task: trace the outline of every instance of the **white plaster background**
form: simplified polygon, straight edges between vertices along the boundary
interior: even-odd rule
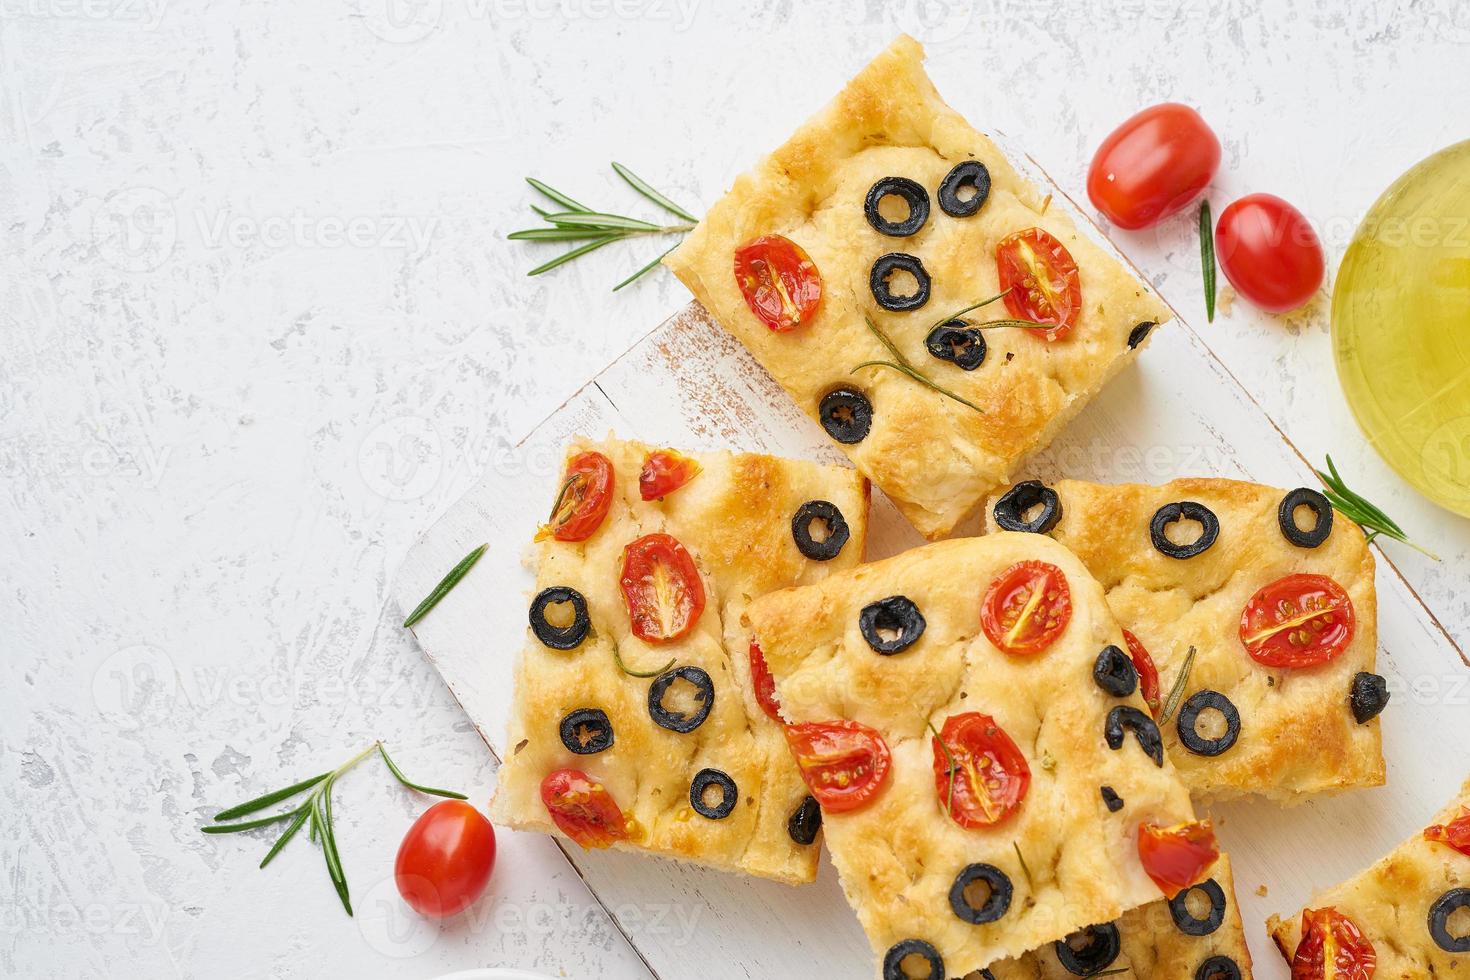
[[[1090,151],[1109,128],[1142,105],[1173,98],[1199,105],[1227,146],[1213,201],[1263,189],[1291,198],[1318,224],[1335,265],[1359,216],[1403,168],[1468,133],[1462,93],[1470,89],[1470,9],[1455,0],[1279,3],[1214,0],[717,3],[713,0],[402,0],[281,4],[168,0],[0,0],[0,872],[0,974],[27,977],[428,977],[453,968],[510,964],[578,978],[647,975],[547,842],[505,834],[491,899],[441,930],[403,915],[389,879],[398,839],[423,805],[371,761],[340,783],[337,830],[360,915],[343,916],[316,851],[297,841],[265,872],[254,870],[267,838],[205,838],[197,828],[220,807],[331,766],[381,737],[411,776],[486,796],[492,777],[489,755],[385,603],[390,577],[409,543],[488,465],[528,470],[527,493],[544,494],[547,461],[519,459],[507,447],[687,296],[663,274],[612,297],[606,290],[657,249],[611,247],[542,280],[522,273],[549,253],[503,240],[528,222],[526,175],[537,175],[595,206],[640,208],[605,165],[616,158],[697,210],[822,102],[900,28],[927,40],[938,86],[967,117],[1021,141],[1069,192],[1080,195]],[[1366,492],[1445,554],[1438,566],[1390,544],[1391,554],[1456,640],[1470,643],[1470,524],[1419,499],[1366,448],[1338,391],[1331,363],[1325,301],[1282,321],[1240,305],[1205,327],[1192,219],[1118,239],[1309,456],[1331,450]],[[1118,479],[1169,477],[1119,455]],[[732,910],[677,910],[665,928]],[[743,976],[737,964],[710,963],[709,976]]]

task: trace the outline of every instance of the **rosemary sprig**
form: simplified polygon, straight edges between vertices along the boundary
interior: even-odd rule
[[[1202,201],[1199,213],[1199,232],[1204,294],[1208,322],[1213,322],[1216,305],[1216,262],[1212,219],[1209,201],[1206,199]]]
[[[403,624],[405,628],[411,627],[425,617],[468,573],[488,548],[488,544],[483,544],[473,550],[454,566],[405,620]]]
[[[946,814],[953,818],[952,808],[955,778],[958,771],[958,766],[951,751],[934,725],[932,721],[926,721],[927,727],[932,732],[946,759],[947,771],[949,776],[948,791],[945,807]]]
[[[613,657],[618,668],[627,675],[637,678],[650,678],[659,676],[665,673],[675,665],[677,659],[672,657],[663,666],[647,671],[635,670],[626,665],[621,656],[619,646],[615,640],[612,643]]]
[[[915,367],[902,353],[887,335],[875,324],[871,318],[865,315],[865,321],[869,329],[890,353],[895,360],[871,360],[862,362],[851,369],[850,374],[871,367],[885,367],[902,373],[919,383],[981,414],[986,414],[980,407],[961,396],[934,382]]]
[[[1029,886],[1034,891],[1035,888],[1031,873],[1017,841],[1013,841],[1013,847],[1018,861]]]
[[[201,831],[207,834],[235,833],[289,820],[290,824],[266,853],[259,866],[264,869],[304,825],[309,825],[309,839],[321,844],[330,879],[348,916],[353,914],[348,886],[338,850],[331,815],[331,792],[336,780],[374,752],[378,752],[394,777],[406,787],[425,794],[462,800],[467,797],[457,792],[428,787],[410,781],[389,757],[381,741],[376,742],[333,771],[321,774],[223,810],[214,816],[215,823],[202,827]],[[239,822],[225,823],[258,812],[306,791],[310,794],[295,808],[278,813]]]
[[[1164,708],[1159,720],[1160,727],[1166,724],[1177,710],[1184,697],[1185,690],[1195,661],[1197,652],[1195,647],[1191,645],[1188,650],[1186,657],[1180,672],[1166,699]]]
[[[585,243],[536,266],[527,273],[531,276],[540,275],[611,243],[649,236],[682,235],[694,229],[699,219],[620,164],[613,161],[612,169],[640,195],[683,221],[677,224],[663,224],[619,214],[591,209],[535,178],[527,178],[528,184],[563,210],[551,211],[532,205],[532,210],[547,223],[546,227],[526,229],[510,233],[507,237],[512,240],[531,241],[581,241]],[[672,247],[614,286],[614,291],[619,290],[656,268]]]
[[[931,330],[954,320],[960,319],[966,314],[991,304],[1005,297],[1015,287],[1010,287],[995,295],[975,303],[940,319],[931,326]]]
[[[1326,458],[1328,472],[1316,471],[1317,475],[1327,489],[1324,494],[1335,509],[1361,527],[1365,532],[1366,541],[1370,543],[1378,536],[1385,536],[1403,543],[1436,561],[1441,560],[1438,556],[1411,541],[1400,527],[1379,508],[1346,486],[1329,455]]]

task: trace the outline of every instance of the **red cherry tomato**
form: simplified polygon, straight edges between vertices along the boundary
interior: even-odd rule
[[[602,523],[611,505],[614,476],[613,464],[604,454],[585,451],[568,462],[561,488],[547,523],[537,532],[536,541],[549,537],[562,542],[580,542],[590,537]]]
[[[751,311],[773,332],[789,332],[809,321],[816,313],[821,301],[823,286],[821,275],[805,251],[797,244],[779,235],[766,235],[749,242],[737,249],[734,259],[735,278]]]
[[[1006,290],[1004,302],[1013,317],[1053,326],[1043,334],[1047,341],[1060,340],[1070,332],[1080,315],[1082,299],[1078,267],[1063,244],[1041,228],[1030,228],[1010,235],[996,245],[996,258],[1000,288]]]
[[[706,597],[701,577],[690,554],[678,540],[666,533],[654,533],[639,538],[625,547],[620,583],[630,618],[632,633],[646,642],[658,644],[677,640],[691,631],[705,608]]]
[[[1023,561],[1010,566],[990,586],[982,602],[981,625],[986,635],[997,648],[1011,655],[1028,656],[1044,651],[1065,630],[1071,615],[1070,591],[1064,573],[1054,565],[1037,561]]]
[[[1267,312],[1282,313],[1298,308],[1308,302],[1322,284],[1325,268],[1324,249],[1308,220],[1291,204],[1270,194],[1252,194],[1235,201],[1220,214],[1215,235],[1215,250],[1221,269],[1237,291],[1254,305]]]
[[[492,824],[468,802],[447,799],[429,808],[411,826],[400,845],[395,862],[395,882],[405,902],[421,915],[437,918],[454,915],[473,903],[485,890],[495,864],[496,840]]]
[[[840,813],[855,810],[869,803],[886,783],[891,764],[890,751],[880,733],[856,722],[844,721],[796,724],[787,727],[787,738],[803,779],[825,813]]]
[[[785,724],[779,713],[780,706],[775,690],[775,683],[759,645],[755,641],[751,641],[748,649],[752,681],[755,695],[758,702],[767,715],[777,722]]]
[[[601,850],[630,837],[626,818],[607,789],[586,773],[576,769],[562,769],[550,772],[542,781],[540,791],[542,801],[556,825],[565,835],[584,848]]]
[[[1269,667],[1306,667],[1327,663],[1343,653],[1355,634],[1355,612],[1350,598],[1338,583],[1326,576],[1311,574],[1292,574],[1277,580],[1260,589],[1250,600],[1242,613],[1239,636],[1247,652],[1256,662]]]
[[[1425,829],[1423,836],[1426,840],[1443,843],[1462,854],[1470,856],[1470,808],[1461,806],[1460,815],[1449,823],[1444,825],[1433,825]]]
[[[1316,910],[1303,910],[1302,937],[1293,956],[1291,967],[1291,980],[1370,980],[1376,970],[1377,960],[1375,948],[1351,918],[1330,907]]]
[[[1162,711],[1162,704],[1158,671],[1148,651],[1133,633],[1125,629],[1123,633],[1132,661],[1139,676],[1141,692],[1153,716],[1157,721]]]
[[[1180,892],[1203,880],[1205,874],[1218,858],[1219,849],[1211,823],[1206,821],[1189,822],[1167,827],[1150,824],[1141,824],[1138,831],[1137,848],[1144,869],[1166,897],[1173,898]]]
[[[941,804],[957,824],[968,829],[994,825],[1003,821],[1019,808],[1028,791],[1031,777],[1026,759],[1014,742],[989,715],[970,712],[949,717],[938,737],[932,739],[936,788]]]
[[[639,484],[641,498],[645,501],[659,499],[681,488],[701,472],[701,466],[697,461],[673,450],[656,450],[648,454],[640,471]]]
[[[1088,173],[1087,190],[1091,202],[1118,227],[1133,230],[1145,228],[1184,208],[1204,190],[1218,169],[1221,157],[1221,145],[1211,129],[1195,109],[1178,103],[1166,103],[1146,108],[1126,120],[1104,139],[1094,156]]]

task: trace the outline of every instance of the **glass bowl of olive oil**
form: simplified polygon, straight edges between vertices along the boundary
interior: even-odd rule
[[[1362,221],[1340,267],[1332,299],[1332,337],[1338,376],[1353,412],[1372,445],[1399,474],[1427,496],[1455,512],[1470,517],[1470,140],[1444,149],[1408,170],[1384,192]]]

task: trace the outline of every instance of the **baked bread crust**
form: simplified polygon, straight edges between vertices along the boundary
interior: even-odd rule
[[[818,585],[779,591],[752,602],[746,617],[776,679],[783,712],[790,722],[850,720],[880,731],[893,755],[887,786],[861,809],[824,815],[826,840],[846,894],[879,957],[900,941],[917,938],[933,945],[945,961],[946,976],[960,976],[1000,959],[1012,957],[1161,897],[1137,859],[1136,828],[1145,821],[1172,826],[1194,818],[1187,792],[1170,765],[1158,765],[1130,738],[1114,752],[1104,741],[1105,719],[1115,707],[1144,705],[1137,692],[1123,700],[1104,693],[1093,680],[1093,667],[1104,646],[1124,643],[1099,586],[1075,557],[1048,539],[1019,533],[936,543],[835,576]],[[990,714],[1029,761],[1031,788],[1019,808],[999,824],[967,830],[949,818],[937,793],[930,726],[967,711]],[[1062,570],[1070,586],[1072,614],[1064,630],[1046,650],[1028,657],[1003,655],[989,642],[980,624],[980,607],[987,584],[1022,560],[1042,560]],[[958,871],[974,862],[990,864],[1006,873],[1015,889],[1008,913],[990,924],[973,925],[958,918],[947,898]],[[897,594],[915,602],[926,621],[922,636],[902,653],[880,657],[860,633],[859,614],[866,605]],[[1100,786],[1112,786],[1125,804],[1114,814],[1103,803]]]
[[[592,449],[609,456],[616,472],[613,505],[598,530],[582,544],[546,540],[536,544],[537,590],[567,585],[584,595],[593,630],[575,650],[561,651],[542,645],[530,632],[517,670],[515,703],[491,814],[498,824],[560,835],[538,796],[545,774],[564,767],[585,771],[607,788],[632,823],[635,839],[613,845],[797,884],[814,880],[819,847],[792,841],[787,820],[807,795],[778,725],[763,713],[752,692],[747,636],[739,620],[751,596],[785,586],[815,582],[861,562],[867,529],[868,482],[852,469],[754,454],[690,453],[703,472],[659,502],[641,500],[637,478],[647,451],[657,447],[610,438],[602,443],[574,440],[567,457]],[[623,547],[641,535],[660,531],[674,535],[692,555],[702,577],[708,604],[692,631],[677,641],[654,646],[633,636],[619,584]],[[702,668],[714,682],[714,706],[705,722],[685,735],[660,727],[649,717],[648,696],[653,679],[628,676],[614,662],[614,644],[628,667],[648,671],[671,659]],[[801,503],[822,499],[838,505],[851,535],[836,558],[819,562],[803,557],[793,542],[792,517]],[[572,754],[561,741],[559,726],[564,716],[581,707],[605,710],[615,733],[613,746],[595,755]],[[708,819],[690,809],[690,779],[707,766],[732,776],[740,794],[733,812],[723,819]]]
[[[1137,636],[1156,662],[1164,695],[1172,690],[1191,645],[1197,653],[1183,696],[1208,688],[1225,694],[1241,714],[1239,741],[1220,756],[1195,755],[1181,745],[1176,721],[1163,726],[1166,750],[1197,799],[1223,799],[1258,794],[1288,805],[1315,794],[1384,784],[1385,772],[1378,719],[1358,725],[1347,700],[1355,675],[1375,670],[1377,642],[1374,560],[1360,528],[1339,514],[1334,517],[1330,536],[1316,548],[1294,546],[1282,534],[1277,513],[1286,490],[1225,479],[1180,479],[1164,485],[1103,485],[1065,479],[1050,485],[1057,493],[1062,517],[1047,534],[1072,550],[1102,584],[1118,622]],[[1345,589],[1354,607],[1357,628],[1349,646],[1327,665],[1299,668],[1270,668],[1257,663],[1244,651],[1238,635],[1242,611],[1258,589],[1293,572],[1327,575]],[[1221,526],[1215,543],[1198,556],[1181,560],[1162,555],[1151,543],[1150,520],[1161,507],[1177,501],[1196,501],[1213,511]],[[987,507],[987,530],[998,529],[993,498]]]
[[[1041,447],[1136,353],[1129,335],[1140,322],[1166,322],[1172,313],[1144,283],[1077,229],[1071,217],[1020,175],[991,140],[944,103],[922,68],[923,48],[905,35],[865,67],[834,100],[733,186],[681,245],[664,260],[716,319],[742,342],[810,417],[817,418],[820,398],[839,385],[859,385],[875,407],[871,432],[859,444],[843,446],[855,465],[888,495],[920,532],[932,540],[946,535],[994,489],[1006,483],[1018,462]],[[924,342],[935,321],[999,292],[994,249],[1002,237],[1037,226],[1063,242],[1079,266],[1084,309],[1070,336],[1050,344],[1027,329],[987,330],[989,353],[980,368],[968,372],[928,354]],[[813,319],[789,333],[773,333],[748,308],[732,270],[736,248],[767,233],[785,236],[804,248],[824,278],[821,304]],[[992,181],[988,200],[973,217],[953,218],[936,205],[917,234],[897,239],[880,234],[865,220],[864,199],[876,181],[895,175],[917,180],[933,199],[942,180],[960,161],[984,162]],[[930,300],[918,311],[895,313],[878,308],[869,291],[870,267],[879,256],[897,250],[918,256],[933,278]],[[893,359],[863,323],[867,313],[928,377],[984,409],[982,415],[893,370],[853,368],[862,361]],[[981,320],[1009,317],[1002,302],[975,313]]]

